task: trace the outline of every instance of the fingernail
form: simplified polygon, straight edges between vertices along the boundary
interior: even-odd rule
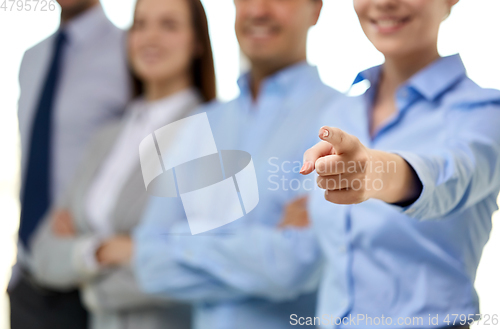
[[[322,134],[321,134],[323,138],[325,138],[329,137],[329,130],[325,129],[323,129]]]
[[[312,164],[310,161],[308,161],[304,163],[299,173],[304,173],[310,169]]]

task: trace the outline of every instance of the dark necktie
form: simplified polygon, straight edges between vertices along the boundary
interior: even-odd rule
[[[35,113],[31,131],[30,144],[25,175],[22,192],[21,205],[21,216],[19,232],[19,237],[25,247],[29,248],[28,243],[30,237],[35,230],[39,222],[49,208],[51,200],[50,196],[51,184],[50,169],[51,171],[51,148],[52,126],[52,117],[54,101],[60,74],[60,66],[64,46],[66,39],[65,33],[61,30],[56,36],[55,40],[52,60],[46,78],[37,108]]]

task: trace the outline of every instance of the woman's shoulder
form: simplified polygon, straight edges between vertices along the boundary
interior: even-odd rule
[[[487,106],[497,107],[500,111],[500,90],[489,88],[484,88],[479,85],[468,77],[465,77],[448,92],[443,97],[442,104],[449,108],[453,109],[468,110],[476,108],[481,108]]]

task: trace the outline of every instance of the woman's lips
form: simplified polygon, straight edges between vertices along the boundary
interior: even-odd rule
[[[370,20],[372,25],[373,25],[378,32],[384,34],[389,34],[394,33],[399,31],[407,25],[410,20],[410,17],[399,18],[391,17],[390,18],[372,19]]]

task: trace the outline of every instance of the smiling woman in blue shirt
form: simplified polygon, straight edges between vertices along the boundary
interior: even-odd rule
[[[348,97],[341,104],[337,103],[321,120],[320,142],[305,153],[302,174],[308,174],[316,170],[320,189],[313,191],[309,208],[320,243],[328,261],[320,290],[317,323],[326,328],[338,327],[393,328],[468,327],[473,320],[479,318],[479,300],[474,288],[475,275],[482,251],[491,230],[491,216],[497,209],[496,198],[500,189],[500,92],[481,88],[468,78],[460,56],[440,57],[437,48],[439,26],[459,0],[354,0],[354,6],[366,36],[385,57],[385,63],[360,73],[354,82],[368,81],[370,86],[362,96]]]

